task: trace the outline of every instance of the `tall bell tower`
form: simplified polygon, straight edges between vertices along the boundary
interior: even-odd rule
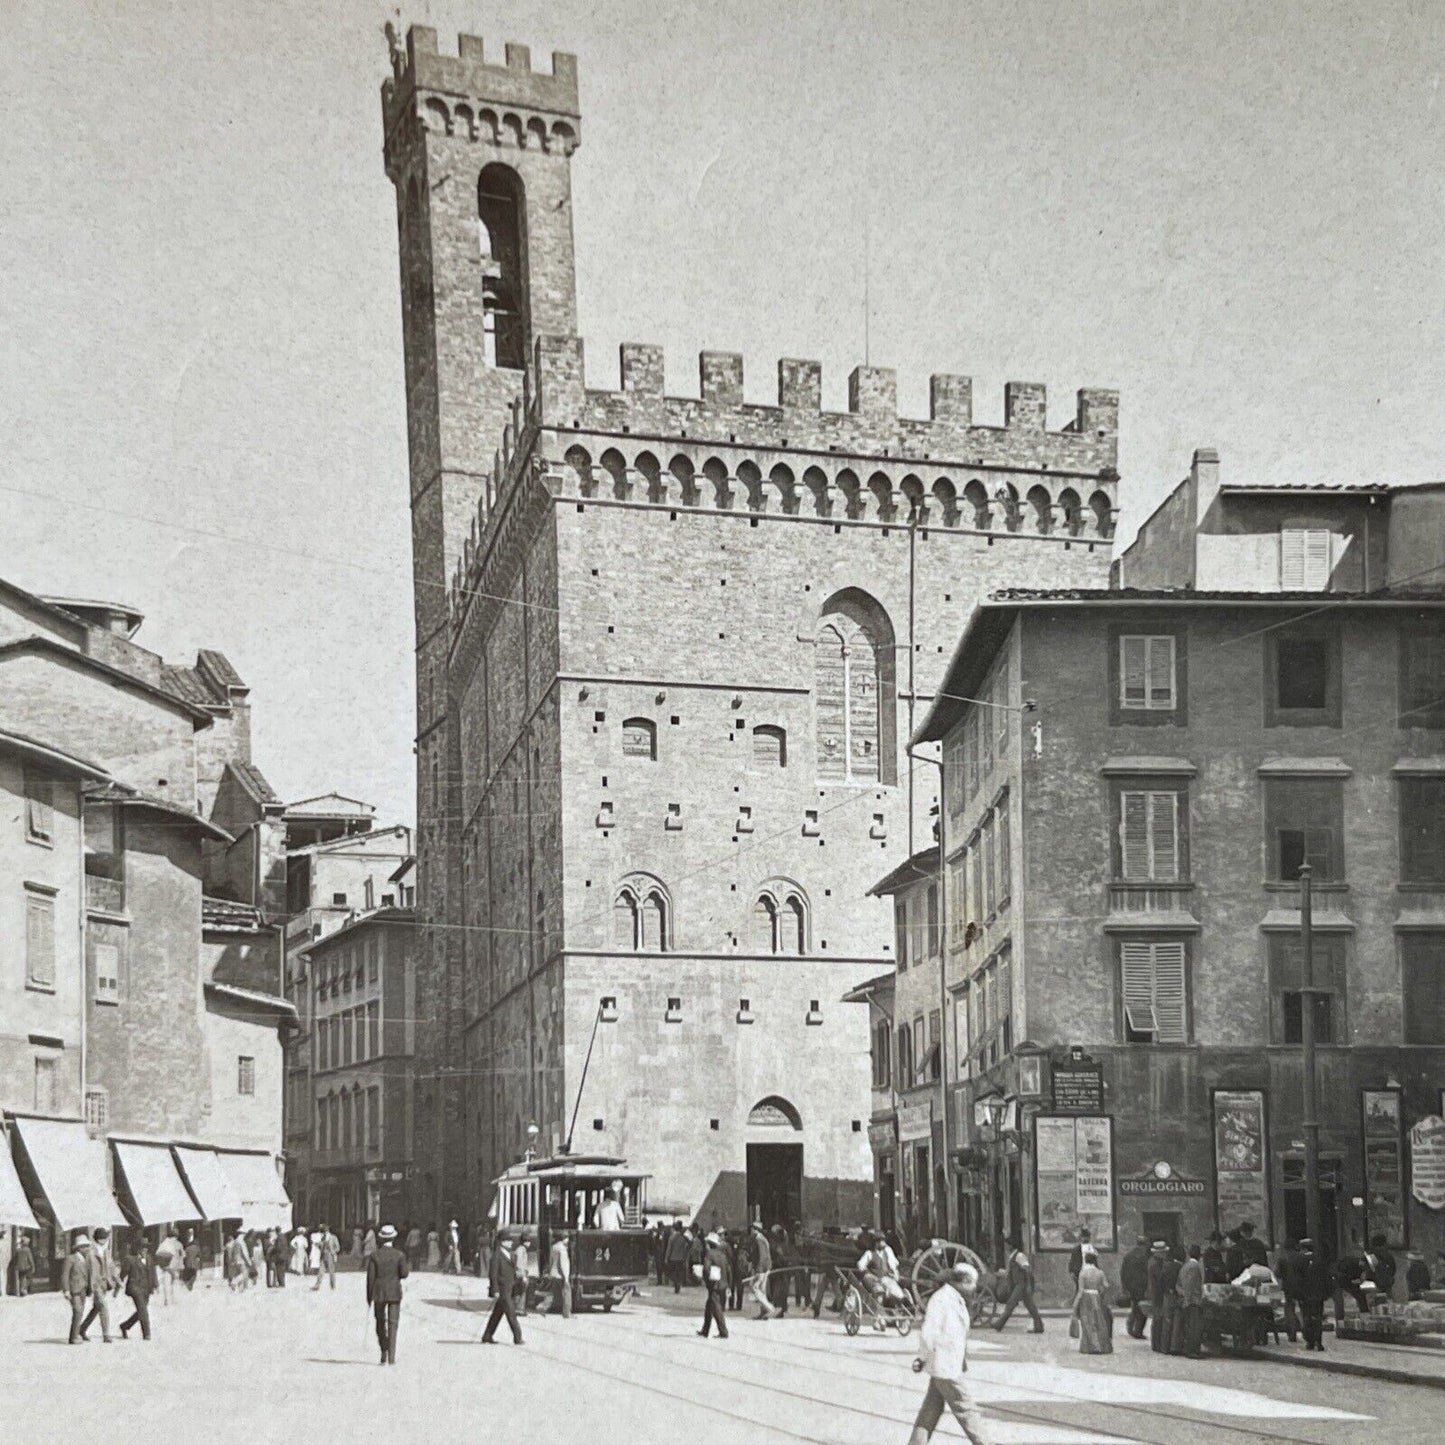
[[[424,1218],[445,1215],[462,1205],[455,1188],[461,1165],[458,1095],[449,1082],[448,1061],[457,1059],[461,973],[459,850],[448,843],[459,817],[461,762],[448,681],[448,587],[479,509],[488,506],[491,480],[539,335],[575,335],[576,313],[570,162],[580,139],[576,57],[555,52],[550,74],[533,72],[528,48],[508,43],[503,64],[488,62],[481,38],[462,35],[455,55],[440,54],[435,30],[413,26],[392,54],[393,75],[382,88],[385,167],[396,189],[408,423],[416,636],[418,887],[416,1158],[427,1162],[412,1195]]]

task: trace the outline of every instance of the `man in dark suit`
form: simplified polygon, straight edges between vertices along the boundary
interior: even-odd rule
[[[98,1262],[95,1257],[90,1237],[82,1232],[75,1237],[72,1251],[67,1257],[62,1268],[61,1283],[62,1292],[67,1296],[71,1309],[69,1344],[74,1345],[82,1341],[81,1324],[86,1312],[86,1303],[93,1292],[102,1287],[103,1281]]]
[[[93,1280],[98,1279],[98,1285],[93,1284],[91,1292],[91,1307],[79,1327],[80,1338],[85,1341],[89,1327],[98,1316],[101,1322],[103,1340],[108,1344],[111,1340],[111,1320],[108,1302],[108,1295],[118,1295],[120,1291],[120,1280],[113,1264],[110,1252],[109,1231],[104,1227],[97,1227],[94,1232],[90,1253]]]
[[[403,1290],[401,1281],[408,1277],[409,1269],[406,1254],[396,1246],[397,1231],[387,1223],[380,1228],[378,1248],[366,1259],[366,1298],[368,1306],[373,1308],[382,1366],[396,1363],[396,1343]]]
[[[1150,1303],[1150,1332],[1151,1348],[1154,1352],[1167,1353],[1168,1341],[1168,1329],[1166,1315],[1164,1272],[1170,1256],[1169,1246],[1165,1241],[1156,1240],[1152,1246],[1147,1268],[1148,1291]]]
[[[489,1280],[494,1305],[482,1338],[482,1343],[491,1344],[499,1322],[505,1317],[510,1327],[515,1345],[521,1345],[523,1341],[513,1299],[518,1282],[517,1264],[514,1239],[508,1232],[499,1236],[492,1258]]]
[[[728,1338],[728,1330],[723,1309],[729,1286],[729,1257],[719,1235],[712,1231],[705,1239],[706,1252],[703,1264],[703,1281],[705,1292],[705,1304],[702,1328],[697,1332],[706,1339],[709,1335],[711,1326],[715,1324],[719,1338]]]
[[[1144,1338],[1146,1319],[1143,1302],[1149,1294],[1149,1257],[1148,1242],[1145,1236],[1141,1235],[1136,1237],[1136,1244],[1124,1257],[1121,1264],[1120,1279],[1121,1288],[1130,1300],[1130,1311],[1127,1323],[1127,1331],[1132,1338],[1140,1339]]]
[[[1302,1330],[1306,1350],[1323,1352],[1323,1305],[1330,1292],[1329,1269],[1317,1251],[1313,1240],[1306,1238],[1299,1242],[1295,1279],[1295,1287],[1300,1308]]]
[[[1075,1296],[1077,1294],[1078,1279],[1083,1263],[1083,1250],[1091,1245],[1091,1231],[1085,1226],[1079,1230],[1079,1240],[1073,1247],[1068,1265],[1068,1271],[1073,1282]]]
[[[120,1324],[121,1338],[128,1338],[128,1330],[139,1323],[144,1341],[152,1339],[148,1306],[151,1295],[160,1289],[155,1260],[145,1239],[141,1237],[133,1249],[128,1253],[122,1268],[125,1292],[131,1301],[133,1309],[131,1316]]]

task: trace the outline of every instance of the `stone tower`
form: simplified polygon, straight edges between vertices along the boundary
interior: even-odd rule
[[[654,1199],[672,1211],[739,1224],[746,1213],[852,1225],[873,1212],[867,1007],[842,1001],[856,985],[895,966],[893,916],[870,886],[930,843],[937,770],[908,756],[908,741],[974,601],[997,586],[1105,584],[1117,501],[1117,394],[1085,389],[1063,430],[1048,431],[1043,386],[1009,382],[1000,426],[975,424],[970,379],[935,375],[928,419],[900,418],[892,370],[855,368],[846,413],[824,412],[817,362],[780,361],[776,406],[745,402],[741,356],[703,352],[695,397],[668,396],[658,347],[624,345],[619,393],[588,389],[576,331],[569,170],[580,132],[574,59],[556,54],[551,75],[534,73],[520,46],[494,66],[470,36],[444,57],[431,30],[413,29],[383,93],[387,168],[397,190],[406,352],[417,615],[419,906],[424,927],[417,1012],[427,1023],[417,1097],[418,1212],[480,1217],[492,1178],[527,1146],[623,1156],[654,1175]],[[1018,673],[989,682],[1006,705],[998,748],[1022,746]],[[926,1134],[907,1151],[925,1192],[943,1160]],[[924,1037],[946,1027],[936,997],[917,1000]]]

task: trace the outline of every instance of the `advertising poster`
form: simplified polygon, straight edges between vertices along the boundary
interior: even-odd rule
[[[1368,1238],[1383,1233],[1390,1248],[1403,1248],[1407,1245],[1400,1093],[1395,1090],[1364,1090],[1361,1097],[1362,1127],[1364,1138],[1364,1167],[1366,1191],[1366,1231]]]
[[[1094,1240],[1102,1249],[1114,1248],[1115,1230],[1113,1199],[1112,1122],[1108,1117],[1035,1117],[1037,1247],[1042,1251],[1070,1252],[1079,1239],[1081,1229],[1088,1227]]]
[[[1411,1130],[1411,1186],[1414,1197],[1424,1206],[1433,1210],[1445,1210],[1445,1120],[1438,1116],[1430,1116],[1418,1122]]]
[[[1248,1220],[1264,1238],[1270,1235],[1267,1139],[1264,1092],[1255,1090],[1241,1091],[1214,1090],[1213,1111],[1218,1229],[1226,1232]]]

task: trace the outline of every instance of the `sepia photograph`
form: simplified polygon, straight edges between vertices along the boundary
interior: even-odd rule
[[[9,0],[0,146],[10,184],[0,234],[0,1442],[463,1440],[718,1445],[1185,1445],[1439,1442],[1445,1352],[1445,4],[1432,0],[261,0]]]

